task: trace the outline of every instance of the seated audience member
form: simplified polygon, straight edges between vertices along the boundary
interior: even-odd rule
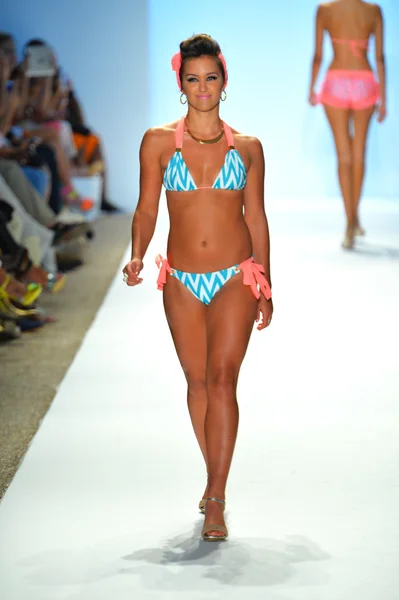
[[[74,90],[70,88],[65,106],[65,117],[72,127],[75,142],[78,152],[77,166],[86,168],[88,173],[100,173],[102,177],[102,190],[101,209],[107,212],[113,212],[119,209],[107,200],[107,172],[105,159],[100,138],[86,125],[81,106]]]
[[[53,51],[54,63],[56,67],[56,72],[53,78],[51,91],[47,89],[47,119],[53,119],[52,126],[61,128],[66,146],[72,147],[70,132],[73,132],[73,146],[77,151],[76,155],[70,154],[77,169],[73,171],[78,175],[88,175],[99,174],[103,177],[101,209],[107,212],[112,212],[118,209],[107,200],[107,177],[105,160],[100,138],[86,124],[79,101],[70,81],[63,76],[61,70],[58,66],[56,56]],[[25,44],[25,53],[30,47],[48,45],[43,40],[35,39]]]
[[[47,91],[52,84],[52,78],[29,78],[26,74],[28,60],[26,56],[24,62],[13,69],[10,76],[12,87],[11,92],[7,81],[8,103],[7,121],[3,126],[3,137],[9,133],[4,131],[8,125],[13,142],[21,144],[25,140],[34,138],[49,145],[54,150],[59,177],[62,185],[60,192],[63,202],[68,205],[77,207],[84,211],[93,208],[93,201],[82,199],[74,187],[72,181],[72,174],[70,162],[62,143],[60,130],[46,126],[46,115]],[[10,35],[4,33],[0,39],[0,52],[5,43],[8,50],[8,67],[9,69],[16,63],[16,56],[11,56],[12,49],[16,50]],[[2,85],[4,90],[4,72]]]
[[[59,67],[53,50],[43,40],[33,39],[24,46],[22,62],[18,61],[15,43],[11,34],[0,32],[0,342],[19,337],[21,332],[37,329],[54,320],[40,304],[47,292],[55,293],[62,289],[66,280],[64,273],[82,265],[82,260],[70,254],[69,242],[83,236],[89,239],[94,235],[85,212],[92,208],[94,201],[82,198],[74,187],[73,177],[100,175],[102,179],[102,210],[112,212],[118,209],[107,200],[107,175],[103,149],[99,136],[87,126],[80,103],[72,86]],[[35,46],[47,46],[52,53],[54,64],[53,73],[45,77],[33,68],[34,61],[30,59],[30,49]]]
[[[44,268],[37,264],[31,255],[29,249],[16,240],[12,230],[15,228],[14,217],[14,209],[4,201],[0,199],[0,259],[4,268],[20,281],[40,284],[44,287],[47,287],[51,278],[49,280],[49,274]],[[29,240],[32,244],[34,253],[37,251],[34,247],[34,239],[32,236]]]

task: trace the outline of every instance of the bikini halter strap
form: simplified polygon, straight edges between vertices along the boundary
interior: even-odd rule
[[[227,143],[230,148],[234,148],[234,138],[230,127],[224,122],[223,121],[223,125]]]
[[[178,124],[176,128],[175,134],[176,142],[176,149],[182,150],[181,149],[183,145],[184,131],[184,123],[185,117],[182,117]]]
[[[175,134],[176,144],[176,150],[182,150],[184,135],[185,117],[182,117],[178,124],[176,128]],[[227,143],[230,148],[234,148],[234,138],[230,127],[223,121],[222,121]]]

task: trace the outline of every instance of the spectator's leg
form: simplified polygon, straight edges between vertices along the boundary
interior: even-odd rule
[[[63,150],[58,131],[48,127],[41,127],[31,131],[27,132],[29,136],[39,137],[47,144],[51,146],[55,153],[58,169],[58,171],[61,183],[64,187],[73,187],[72,181],[71,166],[68,157]]]
[[[49,196],[50,184],[50,174],[48,170],[41,167],[23,166],[22,169],[25,176],[32,185],[48,205]]]
[[[9,223],[3,216],[0,211],[0,250],[2,255],[14,255],[19,252],[21,248],[11,232],[8,227]],[[22,228],[19,229],[22,230]]]
[[[47,204],[43,200],[23,174],[21,167],[14,161],[4,160],[0,160],[0,174],[7,185],[23,206],[28,214],[45,227],[52,225],[55,221],[55,214]]]
[[[73,133],[72,127],[68,121],[56,120],[58,121],[54,121],[48,122],[43,126],[46,128],[57,132],[59,141],[63,151],[70,161],[73,161],[76,157],[78,153],[75,143]]]
[[[101,207],[103,211],[112,212],[118,210],[117,207],[110,203],[108,196],[108,175],[106,162],[100,139],[98,138],[98,142],[91,157],[90,161],[94,166],[97,162],[102,164],[101,174],[102,180]]]
[[[60,180],[55,153],[53,149],[48,144],[42,144],[37,147],[37,155],[45,162],[51,173],[51,188],[49,201],[49,205],[55,214],[59,214],[63,205],[60,193]]]
[[[24,208],[18,198],[0,175],[0,196],[14,209],[13,218],[8,227],[16,242],[21,244],[28,249],[32,259],[35,264],[40,264],[49,249],[52,249],[52,245],[55,233],[38,223]]]

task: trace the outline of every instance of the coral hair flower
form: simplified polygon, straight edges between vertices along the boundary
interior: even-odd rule
[[[181,53],[179,52],[172,57],[171,61],[172,69],[177,72],[180,70],[182,60],[181,57]]]

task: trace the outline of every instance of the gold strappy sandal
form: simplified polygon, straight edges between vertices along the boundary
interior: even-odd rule
[[[200,513],[205,515],[205,511],[206,499],[204,498],[199,502],[199,506],[198,506]],[[225,505],[223,508],[223,511],[225,511]]]
[[[216,524],[211,523],[203,527],[201,534],[204,541],[212,542],[223,541],[227,539],[228,535],[228,531],[226,527],[222,525]],[[226,501],[213,497],[209,497],[204,500],[206,510],[206,505],[208,501],[213,501],[221,503],[225,508]],[[218,531],[224,534],[221,536],[207,535],[212,531]]]
[[[354,236],[365,236],[366,232],[365,232],[364,228],[359,225],[356,225],[354,231]]]
[[[354,232],[353,228],[348,228],[345,235],[344,239],[342,243],[342,248],[346,250],[350,250],[354,248],[355,239]]]

